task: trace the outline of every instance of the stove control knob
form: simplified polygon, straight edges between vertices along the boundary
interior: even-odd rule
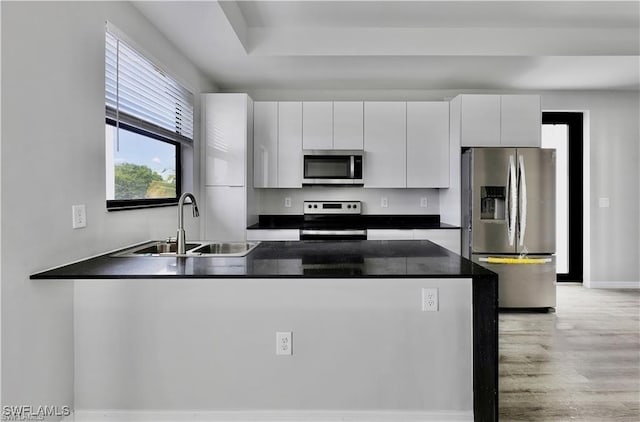
[[[314,204],[314,208],[317,209],[318,207],[317,203],[315,206]]]

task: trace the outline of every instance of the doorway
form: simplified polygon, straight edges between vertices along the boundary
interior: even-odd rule
[[[583,282],[583,113],[577,112],[542,112],[542,148],[556,148],[556,227],[557,237],[556,241],[557,277],[557,282]]]

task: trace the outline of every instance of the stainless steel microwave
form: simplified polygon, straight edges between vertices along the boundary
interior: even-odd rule
[[[303,150],[303,185],[363,185],[363,160],[364,152],[361,150]]]

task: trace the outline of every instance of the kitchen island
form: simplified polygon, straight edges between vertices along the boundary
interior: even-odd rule
[[[76,410],[91,413],[92,409],[179,411],[204,410],[211,420],[230,420],[228,413],[242,409],[242,417],[265,421],[276,412],[285,412],[282,420],[307,419],[339,420],[346,414],[356,420],[497,420],[498,386],[497,275],[429,241],[306,241],[298,242],[263,242],[245,257],[128,257],[108,254],[33,275],[31,279],[74,279]],[[293,332],[292,355],[276,355],[276,332]],[[436,293],[436,311],[423,311],[424,290]]]

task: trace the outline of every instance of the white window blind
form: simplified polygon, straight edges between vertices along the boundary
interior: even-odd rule
[[[193,139],[193,94],[149,60],[144,57],[112,33],[106,31],[106,57],[105,76],[106,82],[106,118],[114,120],[115,124],[124,123],[177,141],[190,143]]]

